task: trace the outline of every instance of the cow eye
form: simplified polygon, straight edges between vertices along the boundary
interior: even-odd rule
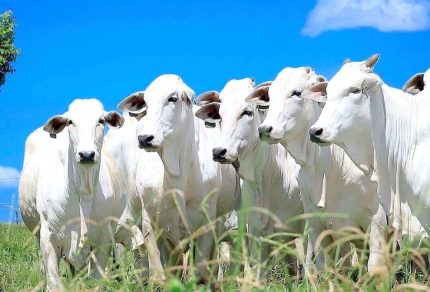
[[[245,110],[242,114],[241,116],[247,115],[248,116],[252,116],[253,112],[250,110]]]
[[[100,118],[99,121],[100,124],[105,125],[106,121],[102,118]]]
[[[173,103],[177,101],[179,99],[177,97],[173,96],[172,96],[168,98],[168,102],[173,102]]]
[[[300,97],[301,96],[301,92],[294,90],[291,95],[292,96],[296,96]]]
[[[68,120],[68,125],[72,125],[73,123],[73,121],[72,120]]]

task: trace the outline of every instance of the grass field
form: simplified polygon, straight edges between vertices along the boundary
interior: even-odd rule
[[[328,270],[322,274],[315,284],[307,280],[294,280],[288,274],[288,270],[284,262],[278,263],[272,267],[264,282],[256,282],[239,274],[233,275],[226,275],[222,284],[218,283],[216,287],[221,291],[349,291],[430,291],[426,277],[421,274],[411,272],[411,265],[406,262],[408,254],[405,249],[397,252],[390,263],[391,271],[390,278],[376,281],[369,276],[364,269],[352,271],[342,271],[338,269]],[[32,235],[24,225],[6,224],[0,224],[0,291],[45,291],[45,279],[41,272],[39,252],[36,242]],[[68,291],[98,291],[101,286],[104,291],[153,291],[157,290],[174,291],[206,291],[210,288],[197,285],[193,282],[184,282],[178,277],[171,277],[164,283],[159,286],[149,285],[143,286],[134,265],[134,259],[131,251],[125,251],[120,260],[120,268],[116,270],[111,270],[107,279],[103,279],[99,281],[83,280],[82,274],[72,280],[62,261],[60,271]],[[278,252],[284,247],[279,245]]]

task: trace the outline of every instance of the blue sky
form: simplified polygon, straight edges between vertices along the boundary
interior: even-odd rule
[[[144,90],[151,81],[161,74],[170,73],[178,74],[198,94],[210,90],[220,90],[227,81],[234,78],[255,77],[257,83],[273,79],[283,67],[311,66],[319,73],[330,79],[341,66],[346,57],[354,61],[363,60],[376,52],[382,55],[375,69],[388,85],[399,88],[415,73],[423,72],[430,67],[430,2],[422,0],[344,0],[236,1],[232,0],[202,1],[80,1],[35,1],[7,0],[0,2],[0,12],[12,9],[18,24],[15,43],[22,51],[15,65],[16,73],[8,76],[0,94],[2,120],[0,126],[0,203],[17,202],[17,180],[3,180],[18,177],[22,167],[25,139],[33,130],[42,125],[52,116],[67,111],[68,104],[76,98],[96,97],[101,100],[107,110],[112,110],[127,95],[138,90]],[[0,221],[8,220],[10,212],[0,207]]]

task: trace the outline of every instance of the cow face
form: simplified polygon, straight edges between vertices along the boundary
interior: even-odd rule
[[[53,116],[42,128],[50,134],[52,138],[56,138],[56,135],[61,132],[67,130],[70,142],[70,147],[73,151],[76,162],[80,165],[85,166],[90,166],[100,162],[100,155],[103,142],[104,132],[106,124],[113,128],[120,128],[124,122],[124,118],[118,113],[113,111],[109,112],[105,112],[101,103],[95,99],[77,99],[70,104],[68,112],[63,115]]]
[[[325,80],[322,76],[318,76],[310,67],[301,67],[299,68],[286,68],[280,72],[268,89],[267,93],[253,93],[255,99],[265,99],[269,101],[269,107],[266,118],[259,128],[259,135],[261,140],[266,141],[271,144],[280,142],[285,145],[289,141],[294,140],[307,126],[307,116],[306,112],[309,111],[309,104],[305,103],[301,95],[304,90],[314,84]]]
[[[260,123],[259,113],[255,104],[250,104],[245,101],[246,97],[251,93],[254,87],[254,80],[249,78],[238,80],[232,80],[228,82],[219,95],[213,92],[208,92],[201,95],[196,99],[196,104],[203,104],[203,107],[197,111],[195,115],[199,118],[211,123],[220,121],[221,137],[219,144],[213,148],[213,159],[218,162],[223,163],[233,163],[238,160],[238,156],[243,153],[249,151],[258,139],[258,133],[257,128]]]
[[[191,101],[194,97],[194,93],[182,80],[179,76],[173,75],[162,75],[154,80],[145,91],[133,94],[128,97],[118,105],[118,108],[135,116],[139,119],[144,118],[138,125],[137,129],[138,147],[150,152],[158,151],[167,141],[175,141],[181,134],[187,115],[186,111],[192,111],[192,105]]]
[[[309,129],[310,139],[314,142],[323,145],[334,143],[344,148],[357,165],[367,172],[364,165],[369,163],[364,161],[370,159],[363,157],[364,149],[362,147],[373,148],[372,144],[370,114],[370,96],[379,89],[382,82],[378,76],[371,72],[380,55],[375,55],[363,62],[345,62],[341,69],[332,79],[324,89],[313,87],[303,93],[304,98],[310,97],[318,99],[322,89],[327,92],[326,103],[320,116],[313,126]],[[373,156],[373,149],[368,152]]]

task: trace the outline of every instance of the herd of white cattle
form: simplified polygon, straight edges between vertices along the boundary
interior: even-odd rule
[[[146,89],[132,94],[119,103],[118,108],[124,112],[123,116],[114,111],[106,112],[100,102],[94,99],[77,99],[71,103],[66,113],[54,116],[27,137],[24,162],[19,188],[20,208],[23,220],[38,242],[48,289],[61,290],[63,286],[59,273],[59,261],[62,257],[74,269],[88,269],[88,274],[98,279],[104,276],[108,259],[115,242],[131,248],[144,268],[141,276],[161,281],[165,279],[165,269],[182,261],[182,253],[189,247],[180,245],[182,240],[194,236],[196,276],[206,280],[210,272],[205,262],[216,258],[216,240],[223,232],[224,221],[215,219],[243,208],[258,207],[242,219],[246,221],[248,233],[257,239],[280,232],[277,241],[289,243],[305,233],[306,258],[303,273],[314,274],[333,262],[332,254],[320,251],[330,248],[335,241],[343,242],[340,251],[344,266],[352,265],[350,243],[354,243],[358,251],[369,249],[367,268],[371,276],[388,276],[386,250],[388,227],[392,227],[399,246],[407,241],[414,246],[428,245],[430,217],[430,165],[427,153],[430,146],[430,91],[425,87],[430,81],[430,71],[413,76],[401,90],[389,87],[372,71],[380,55],[375,55],[362,62],[345,61],[339,72],[329,81],[309,67],[285,68],[271,81],[256,86],[252,78],[229,81],[221,92],[210,91],[197,96],[177,75],[163,75],[155,79]],[[256,262],[257,276],[264,276],[271,245],[251,240],[249,246],[250,258]],[[356,237],[346,240],[340,231],[346,228],[360,230],[369,235],[367,241]],[[304,214],[318,214],[302,216],[305,220],[289,220]],[[278,222],[289,222],[286,230]],[[106,124],[111,128],[104,138]],[[147,251],[141,260],[141,250]],[[258,212],[260,208],[270,212]]]

